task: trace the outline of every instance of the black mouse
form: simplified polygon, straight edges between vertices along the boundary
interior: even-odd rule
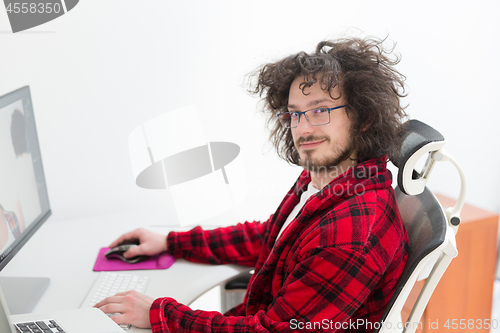
[[[132,264],[144,261],[151,257],[145,255],[141,255],[130,258],[125,258],[123,255],[129,248],[134,247],[141,243],[137,240],[130,240],[122,243],[110,249],[105,253],[105,257],[109,259],[119,259],[125,262]]]

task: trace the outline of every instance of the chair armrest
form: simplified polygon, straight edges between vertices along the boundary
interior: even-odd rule
[[[248,271],[242,273],[226,282],[224,286],[225,291],[226,290],[247,289],[250,279],[252,275],[250,271]]]
[[[228,279],[220,284],[221,298],[221,311],[224,313],[231,309],[240,304],[244,301],[244,297],[251,277],[254,271],[253,269],[249,269],[246,271],[242,272],[236,276]]]

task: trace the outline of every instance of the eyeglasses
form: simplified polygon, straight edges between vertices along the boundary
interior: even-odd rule
[[[348,105],[344,105],[331,108],[320,108],[303,111],[289,112],[282,112],[277,115],[281,123],[284,128],[293,128],[297,127],[300,122],[301,115],[304,115],[308,122],[313,126],[319,126],[328,124],[330,121],[330,111],[346,107]]]

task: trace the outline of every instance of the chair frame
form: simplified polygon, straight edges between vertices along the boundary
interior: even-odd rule
[[[443,148],[445,141],[443,136],[431,127],[417,120],[410,120],[405,124],[406,135],[403,145],[400,160],[394,161],[395,165],[400,167],[398,174],[398,188],[407,195],[418,195],[428,190],[425,185],[436,162],[449,161],[458,171],[461,184],[459,196],[455,206],[445,209],[436,201],[443,212],[446,233],[442,243],[435,249],[420,260],[416,267],[405,267],[403,275],[411,273],[406,281],[400,280],[389,305],[381,318],[380,327],[376,328],[375,333],[385,333],[394,332],[413,333],[417,328],[421,327],[420,320],[432,294],[444,273],[451,262],[458,254],[455,237],[460,223],[460,214],[465,201],[466,185],[465,176],[460,166]],[[427,278],[405,323],[402,322],[401,312],[416,281]],[[419,173],[415,171],[416,163],[427,154],[427,159],[423,168]],[[419,142],[413,146],[405,147],[405,141],[409,138]],[[419,138],[411,138],[412,135]]]

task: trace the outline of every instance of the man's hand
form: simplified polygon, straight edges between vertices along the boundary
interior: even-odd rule
[[[125,292],[119,293],[114,296],[109,297],[98,303],[94,307],[98,308],[105,313],[120,313],[110,318],[117,324],[130,324],[139,328],[152,328],[149,319],[149,310],[154,300],[150,297],[139,293],[133,290]]]
[[[141,228],[125,234],[120,237],[116,240],[109,246],[110,248],[115,247],[123,242],[138,239],[140,243],[140,245],[131,248],[123,254],[125,258],[131,258],[140,255],[145,255],[150,256],[159,254],[166,251],[167,247],[166,236],[149,231]]]

